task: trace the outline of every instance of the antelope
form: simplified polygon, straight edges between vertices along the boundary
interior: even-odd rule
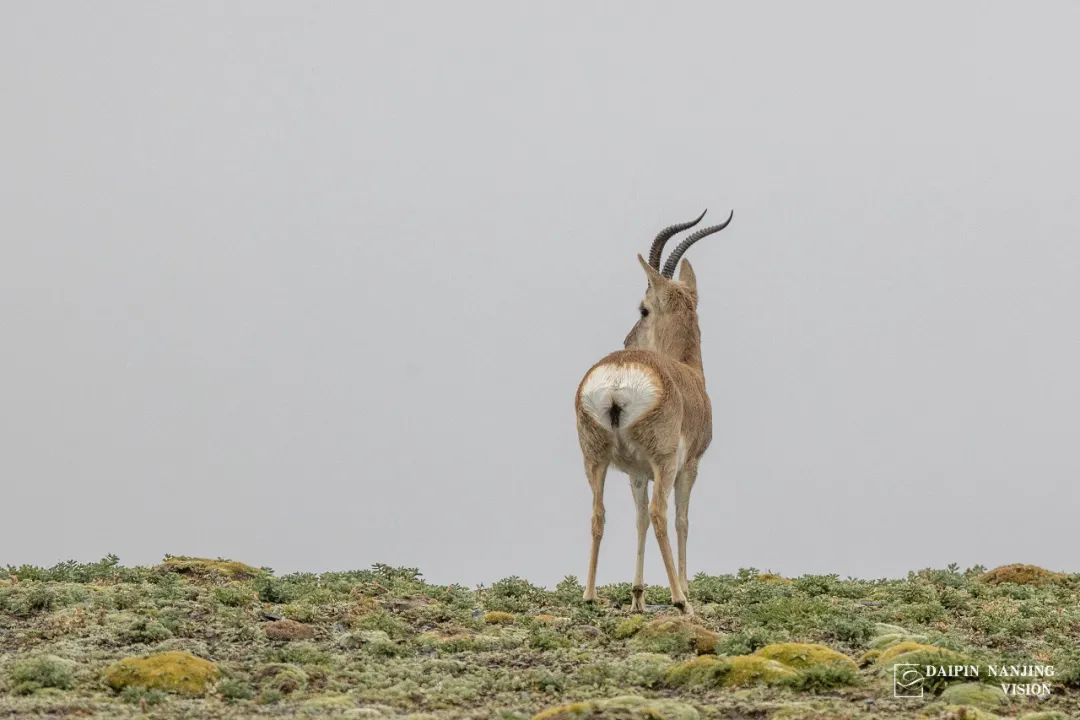
[[[695,272],[683,255],[695,242],[728,226],[734,211],[723,223],[698,230],[678,243],[661,270],[660,262],[664,246],[671,237],[700,223],[705,211],[694,220],[667,227],[658,234],[651,245],[648,262],[639,253],[636,257],[647,275],[648,286],[639,307],[640,317],[624,340],[624,349],[605,356],[586,373],[577,389],[575,404],[578,434],[587,478],[592,491],[592,538],[584,600],[595,603],[597,561],[605,524],[604,485],[610,464],[628,474],[636,507],[637,549],[631,611],[645,611],[643,567],[646,536],[651,522],[665,567],[674,606],[689,616],[686,550],[689,500],[700,460],[711,442],[711,406],[704,380],[697,312],[698,296]],[[668,497],[674,488],[678,560],[676,571],[668,535]],[[650,479],[654,484],[650,503],[648,489]],[[672,278],[678,265],[678,280]]]

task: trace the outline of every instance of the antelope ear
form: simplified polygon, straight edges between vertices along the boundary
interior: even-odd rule
[[[692,267],[688,260],[684,259],[680,263],[678,280],[686,285],[695,296],[697,294],[696,277]]]
[[[641,254],[637,254],[637,258],[645,271],[648,279],[649,287],[657,288],[667,282],[667,280],[659,271],[654,268],[643,258]]]

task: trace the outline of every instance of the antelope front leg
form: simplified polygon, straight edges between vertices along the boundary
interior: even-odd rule
[[[645,606],[643,597],[644,589],[643,569],[647,532],[650,524],[648,486],[648,476],[640,475],[631,476],[631,487],[636,508],[637,522],[637,548],[634,581],[632,589],[633,597],[631,607],[631,612],[644,612]]]
[[[586,471],[593,496],[591,533],[592,539],[586,587],[582,598],[588,602],[595,602],[597,598],[595,583],[599,550],[605,523],[605,513],[603,497],[605,479],[608,466],[607,462],[586,462]]]
[[[668,533],[667,500],[675,479],[675,472],[669,467],[655,466],[654,471],[654,486],[650,511],[650,517],[668,577],[673,605],[685,614],[692,615],[692,610],[687,601],[687,597],[682,588],[673,557]]]

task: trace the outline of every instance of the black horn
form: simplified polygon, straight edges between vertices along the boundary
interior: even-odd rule
[[[667,259],[662,272],[663,277],[672,278],[677,265],[680,260],[687,249],[699,240],[709,235],[724,229],[731,221],[733,214],[732,210],[729,218],[722,223],[714,226],[704,228],[685,238],[672,252]]]
[[[653,241],[650,251],[648,260],[650,265],[656,270],[660,270],[660,262],[663,249],[667,241],[674,235],[696,225],[704,216],[707,211],[707,208],[694,220],[669,226],[660,232]]]

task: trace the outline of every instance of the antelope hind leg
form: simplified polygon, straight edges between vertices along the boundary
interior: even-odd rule
[[[668,531],[667,500],[675,480],[676,473],[670,465],[654,465],[654,485],[650,511],[650,517],[668,577],[673,605],[686,615],[694,614],[683,590],[673,557]]]
[[[632,475],[630,479],[633,496],[636,508],[637,543],[634,582],[632,588],[633,597],[631,607],[631,612],[644,612],[645,608],[644,599],[644,584],[643,571],[646,539],[650,523],[648,487],[648,476],[642,475]]]
[[[677,475],[675,481],[674,488],[676,516],[675,522],[677,538],[678,562],[680,584],[684,594],[689,595],[687,565],[688,509],[691,491],[695,481],[698,468],[696,462],[687,462]]]
[[[605,480],[608,467],[608,462],[586,461],[586,472],[593,495],[591,531],[592,538],[586,587],[582,598],[588,602],[595,602],[597,598],[595,583],[599,550],[603,534],[605,521],[605,512],[603,496]]]

